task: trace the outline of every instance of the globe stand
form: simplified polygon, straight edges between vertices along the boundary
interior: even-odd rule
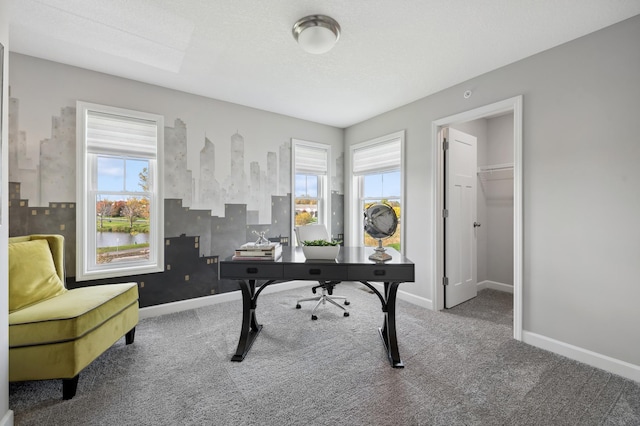
[[[374,253],[368,257],[370,258],[368,259],[378,262],[384,262],[389,260],[393,257],[391,255],[387,254],[385,249],[382,245],[382,239],[378,239],[378,246],[374,249]]]

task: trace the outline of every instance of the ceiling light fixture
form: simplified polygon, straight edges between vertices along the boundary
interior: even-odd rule
[[[340,37],[340,25],[333,18],[323,15],[311,15],[300,19],[295,23],[292,30],[293,36],[302,48],[309,53],[316,54],[320,54],[325,53],[332,49]]]

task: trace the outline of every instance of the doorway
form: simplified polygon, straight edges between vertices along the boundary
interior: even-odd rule
[[[440,138],[443,129],[482,118],[488,118],[507,114],[511,114],[513,118],[513,159],[512,163],[513,183],[513,333],[515,340],[522,339],[522,209],[522,96],[517,96],[506,100],[437,120],[432,123],[433,159],[432,169],[433,173],[432,185],[433,203],[432,225],[434,237],[432,241],[433,264],[432,293],[434,310],[444,310],[445,290],[445,226],[444,216],[448,213],[444,211],[445,202],[444,180],[445,164],[444,147]]]

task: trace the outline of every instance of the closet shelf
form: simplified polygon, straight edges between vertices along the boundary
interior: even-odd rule
[[[513,163],[505,163],[501,164],[497,164],[485,166],[478,167],[477,173],[479,178],[483,181],[492,180],[513,179],[513,171],[514,167]]]

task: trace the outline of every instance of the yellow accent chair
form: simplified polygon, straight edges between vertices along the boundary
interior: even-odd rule
[[[9,238],[9,382],[37,380],[63,379],[63,399],[71,399],[75,395],[80,372],[124,335],[126,344],[133,344],[138,318],[138,290],[137,283],[99,285],[68,290],[65,286],[64,271],[64,238],[60,235],[31,235]]]

